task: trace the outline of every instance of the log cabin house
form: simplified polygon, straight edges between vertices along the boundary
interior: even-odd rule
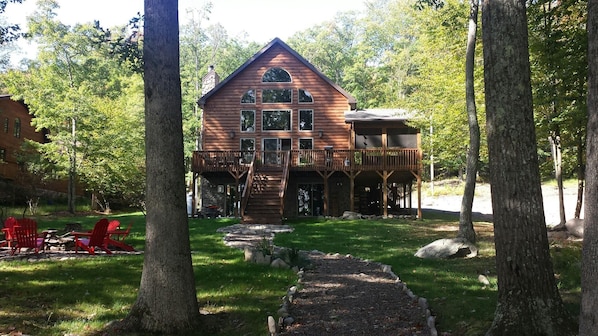
[[[391,110],[356,110],[356,100],[281,40],[277,37],[221,82],[212,67],[204,79],[205,93],[198,103],[203,110],[201,138],[201,150],[193,153],[192,163],[193,185],[200,175],[202,207],[217,206],[224,210],[225,215],[241,216],[243,223],[277,224],[285,217],[312,216],[339,216],[348,211],[378,215],[398,214],[421,217],[421,151],[419,130],[408,126],[404,112],[400,115]],[[416,215],[412,208],[412,192],[414,180],[417,184],[418,201]]]
[[[7,192],[14,192],[13,186],[20,188],[32,188],[57,192],[62,193],[66,193],[67,189],[67,184],[65,180],[45,180],[42,184],[41,179],[32,178],[31,174],[28,174],[22,164],[20,164],[17,156],[22,144],[26,140],[32,140],[41,143],[45,143],[49,141],[45,132],[38,132],[32,124],[33,117],[29,112],[27,105],[22,101],[17,101],[10,98],[13,96],[6,94],[0,94],[0,181],[2,185],[0,192],[0,201],[5,197]],[[9,198],[15,197],[11,194]]]

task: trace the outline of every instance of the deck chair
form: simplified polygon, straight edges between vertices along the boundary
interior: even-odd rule
[[[12,255],[24,248],[33,249],[37,255],[39,251],[44,249],[45,234],[39,234],[37,231],[37,223],[33,220],[29,218],[23,218],[17,220],[17,224],[14,228],[15,239],[14,240],[14,246],[12,247],[11,254]]]
[[[127,229],[123,230],[122,229],[108,230],[106,240],[106,246],[112,246],[117,247],[126,251],[133,251],[135,250],[132,246],[125,243],[124,240],[129,234],[133,224],[133,221],[130,221]]]
[[[5,238],[3,242],[0,242],[0,246],[6,246],[10,248],[12,246],[15,239],[14,226],[18,225],[17,224],[17,219],[13,217],[9,217],[5,220],[4,224],[4,228],[3,226],[2,231],[4,234]]]
[[[97,222],[91,232],[74,232],[70,233],[75,237],[75,253],[78,253],[78,249],[86,250],[90,254],[95,254],[95,248],[98,247],[103,250],[108,254],[113,254],[108,248],[106,242],[107,230],[109,223],[107,219],[103,218]]]

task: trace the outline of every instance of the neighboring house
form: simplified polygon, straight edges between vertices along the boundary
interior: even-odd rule
[[[350,94],[337,85],[281,40],[276,38],[220,83],[213,68],[204,78],[204,83],[212,82],[213,87],[198,102],[203,111],[201,142],[203,150],[194,152],[192,166],[194,181],[201,174],[202,206],[217,206],[223,209],[226,215],[241,215],[244,223],[280,223],[284,217],[310,216],[340,216],[345,211],[355,211],[364,214],[386,215],[391,214],[414,215],[411,199],[413,182],[416,181],[418,194],[417,216],[421,218],[421,160],[420,135],[417,129],[407,126],[405,114],[399,116],[395,110],[356,110],[356,101]]]
[[[17,161],[16,155],[25,139],[29,139],[41,143],[45,142],[45,137],[43,133],[36,132],[35,128],[31,125],[32,117],[29,113],[27,106],[21,101],[16,101],[11,99],[11,95],[0,95],[0,174],[0,178],[7,180],[15,180],[22,171]]]
[[[67,188],[65,181],[48,180],[44,181],[43,185],[30,185],[36,181],[27,175],[22,165],[20,165],[17,159],[17,154],[26,139],[35,141],[40,143],[44,143],[48,141],[45,133],[41,132],[37,132],[31,123],[33,118],[24,102],[11,99],[11,95],[4,94],[0,94],[0,182],[5,183],[2,185],[14,185],[27,188],[33,187],[43,189],[64,193]],[[7,190],[0,190],[0,194],[7,192]]]

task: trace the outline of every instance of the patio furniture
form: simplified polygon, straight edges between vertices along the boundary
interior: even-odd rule
[[[28,218],[17,219],[17,223],[14,227],[14,246],[12,246],[11,255],[13,255],[18,252],[24,248],[33,249],[36,254],[40,251],[44,249],[44,244],[46,232],[39,234],[37,231],[37,222],[32,219]]]
[[[121,249],[127,251],[132,251],[136,250],[130,245],[125,243],[124,239],[129,235],[133,222],[131,221],[128,226],[125,230],[117,228],[117,229],[107,231],[106,242],[106,246],[113,246]]]
[[[75,253],[78,253],[78,249],[80,248],[87,251],[88,253],[94,255],[97,247],[103,250],[108,254],[112,254],[107,245],[107,231],[109,223],[107,219],[103,218],[97,222],[91,232],[70,232],[75,238]]]
[[[5,221],[4,223],[4,227],[2,229],[2,233],[3,231],[5,237],[4,241],[0,243],[0,246],[3,246],[12,247],[15,237],[14,230],[14,226],[18,224],[16,218],[12,217],[8,217]]]

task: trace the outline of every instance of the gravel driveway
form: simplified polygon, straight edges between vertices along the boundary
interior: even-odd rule
[[[462,196],[456,195],[443,195],[441,196],[422,196],[422,207],[425,209],[431,209],[458,213],[460,210]],[[556,186],[542,186],[543,193],[544,209],[547,225],[552,226],[559,224],[559,213],[558,190]],[[490,190],[489,184],[478,184],[476,187],[476,196],[473,204],[474,220],[481,220],[489,217],[492,213]],[[573,218],[577,199],[577,188],[575,187],[567,187],[564,189],[565,211],[567,220]],[[580,217],[583,218],[583,209]]]

